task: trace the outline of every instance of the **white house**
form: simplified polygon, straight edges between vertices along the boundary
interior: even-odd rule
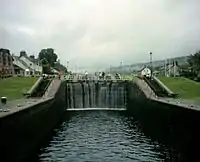
[[[173,64],[172,65],[168,65],[168,69],[166,70],[166,74],[164,75],[169,76],[179,76],[180,75],[179,72],[179,67],[177,65]]]
[[[30,75],[30,70],[29,69],[25,69],[25,76],[30,76],[31,74]]]
[[[21,59],[20,60],[26,63],[29,69],[32,70],[33,74],[35,74],[35,72],[39,72],[42,73],[42,66],[41,66],[37,63],[32,62],[31,59],[27,58],[29,57],[23,56],[19,58]]]
[[[149,68],[145,67],[141,69],[140,75],[148,77],[152,76],[151,75],[151,70]]]
[[[15,74],[27,76],[31,75],[35,75],[37,73],[42,73],[42,66],[40,66],[36,63],[32,61],[30,61],[32,60],[28,58],[30,57],[23,57],[25,56],[19,57],[14,55],[12,56],[13,58],[13,64],[15,65],[16,71],[15,69]]]
[[[25,75],[25,71],[28,67],[21,62],[18,56],[14,56],[13,54],[12,58],[13,56],[13,63],[15,71],[15,74],[20,75]]]

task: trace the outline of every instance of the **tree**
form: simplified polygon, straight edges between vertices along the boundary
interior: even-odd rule
[[[26,51],[20,51],[20,57],[25,56],[26,58],[27,54]]]
[[[58,57],[56,53],[55,53],[53,48],[49,48],[45,49],[42,49],[39,53],[38,58],[42,64],[43,66],[44,71],[46,71],[47,67],[51,68],[49,67],[51,67],[59,71],[60,71],[64,72],[62,73],[67,72],[67,68],[59,62],[61,61],[57,59],[59,58]]]
[[[41,60],[45,58],[51,67],[54,67],[55,63],[56,62],[58,57],[57,54],[54,53],[54,49],[50,48],[46,48],[48,49],[43,49],[40,51],[38,56],[39,60]]]
[[[195,54],[191,54],[188,58],[188,62],[192,70],[196,71],[194,72],[198,74],[200,71],[200,51],[196,52]]]
[[[176,59],[175,64],[177,66],[179,66],[178,61]]]
[[[42,65],[42,73],[45,74],[49,74],[51,70],[50,66],[46,58],[42,58],[44,59],[40,60]]]
[[[190,54],[192,55],[188,56],[188,61],[187,59],[189,66],[188,71],[188,75],[191,76],[192,79],[196,80],[200,80],[200,51],[199,51],[194,54]]]
[[[58,70],[56,71],[61,71],[63,73],[67,73],[68,72],[66,67],[58,62],[57,62],[54,67],[54,69]]]

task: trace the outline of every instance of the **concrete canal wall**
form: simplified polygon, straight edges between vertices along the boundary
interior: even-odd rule
[[[174,102],[177,100],[168,100],[165,98],[161,99],[156,97],[152,93],[149,97],[141,88],[136,82],[132,83],[128,83],[129,91],[127,111],[140,121],[141,126],[143,130],[147,136],[151,136],[151,138],[159,141],[166,144],[179,150],[180,156],[184,154],[188,156],[187,159],[195,159],[195,158],[199,159],[199,157],[196,157],[198,151],[200,151],[199,147],[200,145],[200,133],[199,129],[200,121],[200,109],[193,107],[192,108],[188,105]]]
[[[11,112],[4,116],[1,116],[0,121],[0,142],[1,150],[0,152],[2,161],[11,161],[20,162],[24,160],[34,152],[40,147],[46,137],[59,122],[60,122],[66,107],[65,98],[65,83],[57,82],[56,85],[52,85],[52,90],[50,90],[50,97],[46,96],[45,98],[36,99],[36,101],[32,101],[31,99],[27,100],[33,103],[30,104],[26,103],[21,107],[17,108],[15,104],[10,107],[10,110],[14,111],[14,109],[20,109],[14,113]]]

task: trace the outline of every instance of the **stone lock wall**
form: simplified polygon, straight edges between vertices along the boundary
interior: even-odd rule
[[[38,103],[15,113],[2,118],[0,118],[0,135],[1,157],[2,161],[10,161],[21,162],[24,160],[38,149],[48,135],[53,129],[61,120],[66,108],[65,91],[66,86],[64,82],[60,84],[60,85],[56,91],[54,97],[43,99]]]

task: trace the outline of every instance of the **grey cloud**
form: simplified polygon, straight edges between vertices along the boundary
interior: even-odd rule
[[[44,1],[34,0],[8,0],[10,3],[0,2],[1,6],[0,13],[0,27],[6,29],[7,33],[3,32],[6,30],[0,30],[0,36],[4,35],[4,39],[0,37],[0,43],[4,44],[8,47],[16,53],[23,49],[33,53],[37,54],[41,48],[50,47],[55,48],[60,57],[62,63],[66,63],[66,60],[70,60],[70,64],[74,67],[77,63],[81,67],[100,67],[112,65],[119,65],[121,60],[126,64],[131,64],[135,62],[139,62],[148,61],[148,52],[152,50],[154,59],[163,59],[163,58],[190,54],[192,52],[200,49],[199,43],[200,39],[200,0],[194,0],[189,1],[185,0],[169,0],[165,1],[155,0],[148,0],[144,1],[138,0],[117,0],[113,1],[99,0],[92,1],[90,0],[71,0],[67,1],[63,0],[56,1],[52,0]]]

